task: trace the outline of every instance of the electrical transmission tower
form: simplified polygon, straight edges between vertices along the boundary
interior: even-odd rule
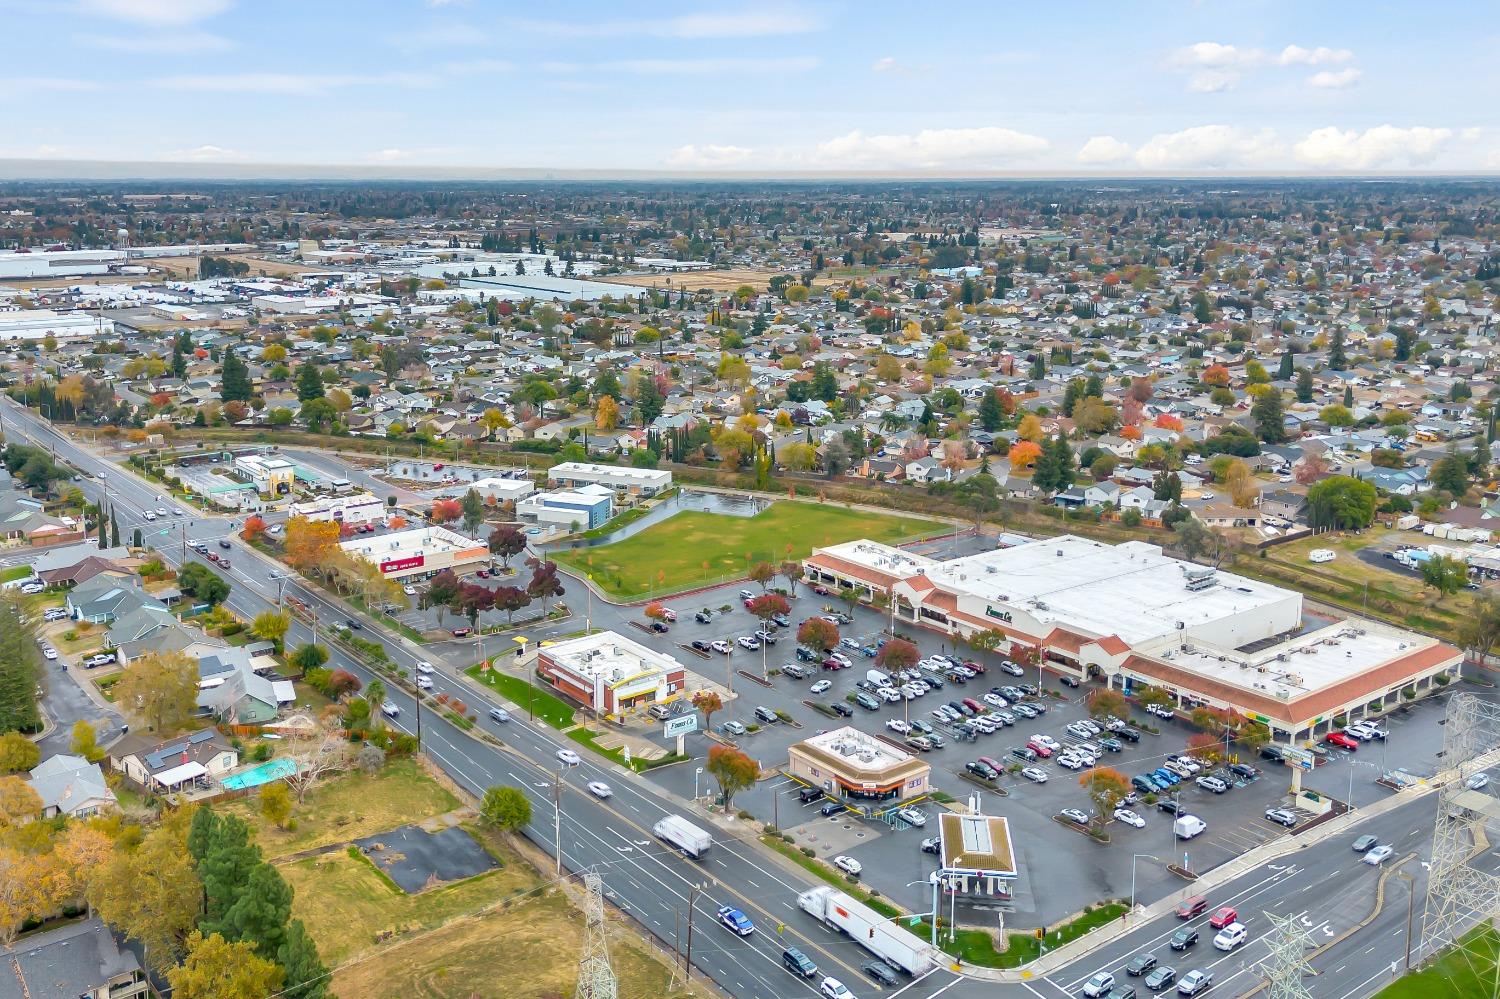
[[[586,927],[584,944],[580,960],[575,999],[617,999],[617,982],[610,958],[607,941],[602,878],[597,871],[591,870],[584,874]]]
[[[1267,912],[1266,916],[1271,923],[1274,931],[1268,939],[1269,955],[1260,967],[1268,982],[1267,996],[1271,999],[1311,999],[1312,994],[1304,982],[1304,975],[1311,970],[1304,956],[1305,950],[1310,946],[1308,930],[1299,923],[1296,915],[1280,916]]]
[[[1500,827],[1500,798],[1495,797],[1496,780],[1475,778],[1496,761],[1496,750],[1500,748],[1500,706],[1463,692],[1450,698],[1444,723],[1444,765],[1454,776],[1439,793],[1431,864],[1418,955],[1430,957],[1449,944],[1462,954],[1480,980],[1490,982],[1489,995],[1500,997],[1500,977],[1496,977],[1493,957],[1473,952],[1474,946],[1484,947],[1482,939],[1472,946],[1465,941],[1471,928],[1500,914],[1500,879],[1471,863],[1493,845],[1492,831]]]

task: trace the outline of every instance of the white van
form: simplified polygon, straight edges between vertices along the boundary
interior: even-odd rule
[[[892,685],[891,677],[882,671],[875,669],[871,669],[867,671],[866,680],[870,683],[878,687],[888,687]]]
[[[1174,833],[1178,839],[1191,839],[1205,831],[1207,827],[1205,822],[1200,818],[1194,815],[1184,815],[1177,818],[1174,823]]]

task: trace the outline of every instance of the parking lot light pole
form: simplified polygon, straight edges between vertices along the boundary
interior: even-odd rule
[[[1148,855],[1136,854],[1132,856],[1132,869],[1129,913],[1133,914],[1136,907],[1136,862],[1140,859],[1150,859],[1158,862],[1162,862],[1160,858],[1153,855]]]
[[[700,781],[703,771],[703,767],[697,767],[695,773],[695,788],[694,801],[696,802],[700,796]]]

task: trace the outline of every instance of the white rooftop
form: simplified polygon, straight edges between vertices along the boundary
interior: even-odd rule
[[[892,745],[850,726],[846,726],[806,738],[804,744],[841,758],[864,769],[883,769],[898,765],[912,759],[912,755],[896,748]]]
[[[1042,621],[1089,631],[1103,637],[1114,633],[1134,648],[1182,629],[1190,630],[1278,604],[1295,603],[1295,616],[1288,617],[1286,628],[1294,627],[1300,618],[1301,598],[1295,592],[1228,573],[1218,572],[1165,556],[1159,546],[1139,541],[1110,545],[1075,536],[1062,536],[934,564],[926,576],[942,587],[974,595],[989,602],[1021,608]],[[1214,583],[1202,589],[1189,589],[1187,583],[1194,573],[1212,575]]]
[[[614,632],[607,631],[543,646],[542,653],[574,674],[615,683],[645,674],[681,670],[683,666],[672,656],[657,652]]]
[[[444,551],[470,549],[483,546],[484,542],[471,539],[441,526],[430,526],[375,536],[370,536],[341,543],[341,547],[345,550],[374,561],[384,562],[410,555],[425,554],[429,555]]]
[[[923,573],[932,576],[933,570],[943,565],[938,561],[878,542],[866,540],[856,540],[817,549],[817,554],[822,554],[895,577],[903,579]]]
[[[549,476],[554,478],[561,477],[600,476],[615,480],[670,481],[672,474],[669,470],[645,469],[631,467],[572,461],[560,463],[548,469]]]

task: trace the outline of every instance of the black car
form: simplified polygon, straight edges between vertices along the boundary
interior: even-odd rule
[[[1080,682],[1077,678],[1067,675],[1062,675],[1059,679],[1062,684],[1071,688],[1076,688],[1080,687]]]
[[[1256,778],[1260,775],[1259,771],[1254,767],[1247,764],[1239,763],[1233,763],[1228,768],[1230,772],[1239,777],[1248,780],[1252,780]]]
[[[704,624],[710,623],[713,619],[711,614],[705,611],[700,611],[695,613],[694,618],[697,623]]]
[[[837,801],[830,801],[819,809],[820,815],[827,817],[835,815],[843,811],[845,807],[843,804]]]
[[[817,967],[804,953],[795,948],[788,948],[783,952],[782,960],[785,967],[790,971],[800,976],[810,978],[817,974]]]
[[[897,985],[899,981],[898,977],[888,965],[881,961],[870,961],[860,966],[863,972],[883,986],[890,987]]]
[[[346,619],[346,626],[351,630],[361,630],[362,627],[361,623],[353,619]]]
[[[1180,807],[1177,799],[1173,797],[1164,797],[1158,800],[1157,805],[1158,809],[1169,814],[1175,815],[1179,814]]]
[[[712,650],[709,642],[704,640],[693,640],[690,646],[693,650],[709,654]]]
[[[823,797],[824,793],[823,789],[815,787],[806,787],[799,791],[797,796],[800,802],[804,805],[817,800]]]
[[[1123,745],[1118,739],[1112,738],[1106,738],[1099,741],[1099,746],[1106,751],[1118,753],[1123,751]]]
[[[227,550],[231,548],[231,542],[227,539],[222,538],[218,540],[218,546],[222,549]]]
[[[841,702],[832,702],[830,707],[835,713],[843,717],[852,717],[854,713],[852,708],[848,704]]]
[[[1184,927],[1174,932],[1168,943],[1172,950],[1183,951],[1197,943],[1199,938],[1199,932],[1195,929]]]
[[[1120,739],[1133,743],[1139,743],[1142,737],[1141,733],[1133,728],[1127,727],[1117,731],[1115,734]]]
[[[1281,748],[1273,744],[1266,744],[1260,751],[1260,755],[1266,759],[1279,762],[1283,761],[1284,755]]]
[[[1150,953],[1144,953],[1135,956],[1126,966],[1126,973],[1133,977],[1138,977],[1155,968],[1158,962],[1156,956]]]
[[[993,781],[997,780],[999,776],[993,768],[979,761],[971,761],[965,764],[965,770],[969,773],[981,779],[988,781]]]
[[[1034,762],[1037,758],[1037,754],[1029,748],[1025,747],[1015,747],[1010,750],[1010,754],[1016,758],[1026,762]]]
[[[796,656],[798,660],[805,662],[821,662],[822,657],[813,650],[800,645],[796,650]]]
[[[1150,991],[1162,991],[1174,983],[1176,979],[1176,973],[1174,967],[1162,966],[1157,968],[1145,977],[1143,983]]]
[[[652,621],[649,627],[653,632],[661,634],[667,633],[669,629],[668,625],[661,621]]]

